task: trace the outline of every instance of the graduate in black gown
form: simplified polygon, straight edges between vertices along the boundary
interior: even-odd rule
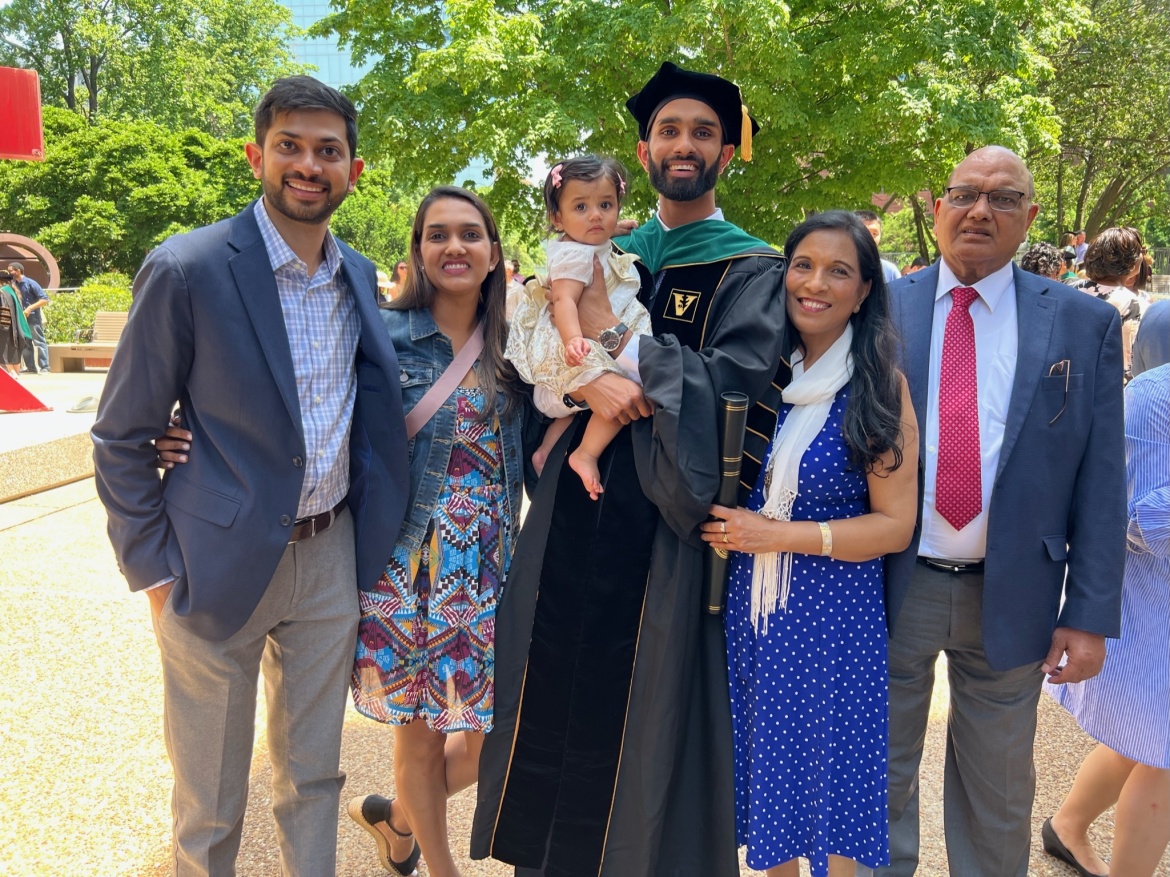
[[[609,310],[603,288],[587,288],[579,306],[584,335],[597,338],[642,385],[608,373],[582,390],[579,399],[536,399],[547,415],[561,416],[584,400],[592,410],[577,417],[547,462],[521,534],[497,618],[495,729],[484,742],[471,853],[474,858],[492,857],[516,865],[517,875],[555,877],[732,877],[739,873],[734,825],[732,743],[722,619],[703,611],[703,543],[697,534],[719,485],[719,394],[738,390],[774,414],[788,367],[781,362],[784,260],[776,251],[724,220],[715,203],[714,183],[739,146],[746,159],[756,127],[733,82],[665,64],[626,105],[639,124],[638,158],[661,197],[656,218],[614,244],[641,257],[642,300],[651,313],[654,335],[632,336]],[[594,502],[565,462],[589,416],[609,416],[627,424],[599,461],[605,492]],[[743,483],[753,486],[764,446],[752,446],[750,429]]]

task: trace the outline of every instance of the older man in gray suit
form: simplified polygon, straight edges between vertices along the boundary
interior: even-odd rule
[[[923,492],[919,525],[909,549],[887,559],[887,608],[890,627],[890,776],[891,866],[879,873],[907,877],[917,871],[919,842],[918,773],[938,654],[946,653],[951,696],[945,770],[945,833],[952,877],[1026,877],[1034,782],[1033,752],[1038,698],[1045,673],[1058,684],[1095,676],[1105,656],[1104,637],[1119,635],[1125,520],[1120,324],[1116,310],[1065,285],[1020,271],[1011,261],[1038,210],[1031,174],[1014,152],[994,146],[973,151],[956,167],[934,213],[941,262],[892,284],[893,313],[905,343],[904,368],[920,430]]]
[[[268,740],[273,766],[273,800],[283,874],[317,877],[335,872],[341,728],[358,618],[357,586],[374,586],[401,523],[408,481],[398,363],[377,309],[375,266],[328,234],[328,219],[361,175],[354,107],[344,96],[307,76],[276,82],[255,110],[256,141],[245,149],[264,196],[234,218],[169,239],[149,256],[135,280],[134,303],[107,381],[93,433],[98,492],[108,511],[110,540],[132,590],[148,592],[162,660],[167,748],[174,770],[174,871],[180,875],[234,875],[247,794],[258,675],[263,666],[268,706]],[[153,439],[178,400],[195,448],[188,463],[159,481]]]

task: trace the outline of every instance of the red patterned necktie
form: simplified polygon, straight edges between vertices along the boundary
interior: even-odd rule
[[[979,295],[974,288],[961,286],[952,289],[953,303],[945,324],[939,382],[939,437],[936,482],[935,506],[940,515],[957,530],[961,530],[981,512],[982,505],[981,463],[976,352],[974,327],[969,308]]]

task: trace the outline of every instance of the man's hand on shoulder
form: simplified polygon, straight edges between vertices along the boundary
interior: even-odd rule
[[[1053,684],[1065,684],[1079,682],[1096,676],[1102,668],[1106,655],[1105,636],[1065,627],[1059,627],[1054,631],[1050,650],[1044,661],[1042,668]],[[1065,664],[1061,667],[1060,662],[1063,656],[1068,656]]]

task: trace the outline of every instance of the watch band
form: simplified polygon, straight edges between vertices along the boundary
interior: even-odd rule
[[[620,344],[623,337],[629,329],[625,322],[620,322],[615,326],[601,331],[598,337],[598,341],[607,352],[614,352]]]

